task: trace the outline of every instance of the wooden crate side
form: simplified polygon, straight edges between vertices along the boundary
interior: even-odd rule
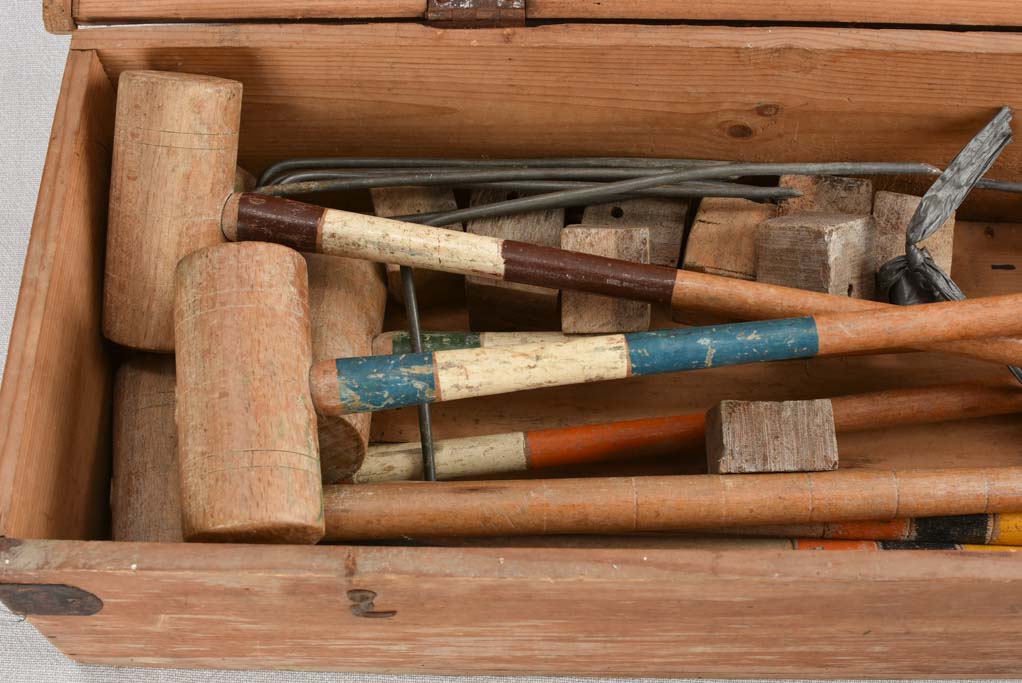
[[[282,2],[278,0],[220,0],[216,2],[205,0],[142,0],[126,3],[121,0],[76,0],[74,18],[80,23],[160,22],[177,21],[225,21],[268,20],[371,19],[425,17],[427,0],[303,0],[299,2]]]
[[[29,619],[62,651],[81,662],[119,665],[326,670],[403,673],[660,676],[847,677],[1006,677],[1018,672],[1019,658],[1015,635],[1022,637],[1022,563],[999,553],[738,551],[607,549],[186,546],[157,544],[29,541],[0,549],[0,582],[65,584],[93,593],[104,605],[94,616],[34,616]]]
[[[945,165],[1002,105],[1022,106],[1022,86],[1002,75],[1022,71],[1022,34],[816,28],[730,28],[706,26],[555,24],[504,30],[440,30],[412,23],[122,27],[76,32],[73,47],[98,50],[112,79],[125,69],[152,68],[206,73],[244,81],[241,164],[255,171],[280,158],[307,155],[528,156],[645,155],[773,161],[922,161]],[[1009,220],[1022,210],[1019,196],[980,192],[960,217]],[[991,176],[1015,181],[1022,178],[1022,147],[1008,147]],[[917,191],[931,179],[908,184],[899,179],[882,189]],[[955,92],[955,107],[947,106],[947,92]]]
[[[43,538],[102,538],[106,533],[109,448],[110,361],[100,331],[103,232],[105,228],[114,100],[111,86],[95,52],[73,51],[68,58],[41,184],[12,331],[0,400],[0,535]]]
[[[76,28],[74,22],[73,13],[72,0],[43,0],[42,5],[42,15],[44,27],[48,32],[55,34],[67,34],[72,32]]]
[[[915,25],[1022,26],[1022,18],[1015,0],[931,0],[905,0],[898,2],[883,0],[717,0],[711,2],[687,2],[676,0],[528,0],[528,14],[531,19],[634,19],[737,22],[744,21]]]

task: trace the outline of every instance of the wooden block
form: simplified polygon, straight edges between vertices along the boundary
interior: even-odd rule
[[[921,201],[921,197],[891,192],[881,191],[876,193],[873,212],[876,229],[874,243],[877,269],[894,258],[905,255],[905,240],[907,228]],[[939,230],[921,243],[928,251],[936,263],[947,273],[951,273],[954,242],[955,218],[954,213]]]
[[[867,179],[824,176],[787,175],[780,177],[779,186],[797,189],[803,193],[802,197],[784,201],[780,204],[779,215],[783,216],[804,213],[836,213],[858,215],[869,215],[872,210],[873,201],[872,182]]]
[[[395,187],[370,189],[375,215],[387,217],[456,210],[457,204],[452,190],[438,187]],[[416,268],[414,277],[418,304],[428,306],[461,300],[464,288],[464,276]],[[388,291],[392,299],[400,303],[404,301],[400,267],[395,264],[386,264]],[[447,227],[452,230],[462,231],[461,223]]]
[[[645,227],[649,229],[650,237],[650,263],[677,268],[681,257],[681,247],[689,205],[687,201],[656,198],[643,198],[614,203],[595,205],[586,208],[582,221],[582,225],[604,225],[618,227]]]
[[[544,287],[500,281],[484,277],[468,276],[465,280],[465,289],[471,329],[487,331],[544,330],[558,329],[560,324],[559,290]],[[564,209],[553,209],[523,214],[474,220],[467,223],[467,232],[551,247],[559,247],[561,230],[564,226]],[[516,194],[503,190],[476,190],[471,194],[470,205],[475,206],[513,199]]]
[[[735,198],[706,198],[701,201],[687,243],[682,268],[689,270],[751,281],[755,280],[756,231],[760,223],[778,216],[777,205]]]
[[[838,454],[832,405],[830,399],[775,402],[725,400],[709,411],[706,420],[706,442],[708,472],[719,474],[780,472],[806,472],[835,470],[838,466]]]
[[[757,228],[756,243],[756,279],[761,282],[863,299],[872,299],[875,292],[875,265],[873,243],[873,222],[871,217],[847,215],[812,213],[779,217],[764,222]]]
[[[652,310],[648,303],[632,301],[573,291],[565,290],[562,297],[561,325],[564,333],[606,333],[642,331],[649,328]],[[594,226],[577,225],[565,228],[561,235],[561,248],[586,253],[644,263],[649,263],[650,241],[649,228]]]

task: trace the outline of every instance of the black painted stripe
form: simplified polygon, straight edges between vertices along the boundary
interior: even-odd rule
[[[918,518],[913,521],[914,529],[913,540],[921,542],[978,544],[985,544],[989,542],[992,519],[990,515],[978,514],[972,515],[949,516],[926,518]]]
[[[256,241],[271,242],[287,246],[299,251],[316,252],[321,220],[325,210],[320,207],[287,199],[252,193],[243,193],[239,198],[236,237],[237,241]]]
[[[669,267],[637,263],[509,240],[505,240],[502,245],[506,281],[552,288],[583,291],[609,296],[658,303],[670,303],[677,271]]]
[[[880,541],[880,547],[884,550],[961,550],[960,544],[949,542],[929,542],[907,541]]]

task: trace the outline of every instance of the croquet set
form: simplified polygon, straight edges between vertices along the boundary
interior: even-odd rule
[[[1004,73],[1022,64],[1022,41],[998,2],[884,9],[867,2],[780,18],[767,2],[709,12],[668,3],[478,2],[299,3],[285,8],[257,0],[241,11],[168,0],[131,8],[103,0],[45,4],[48,27],[73,34],[0,394],[0,600],[80,661],[132,665],[409,672],[701,676],[1000,676],[1022,667],[1012,641],[1022,587],[1022,274],[1022,156],[1011,135],[1022,94]]]

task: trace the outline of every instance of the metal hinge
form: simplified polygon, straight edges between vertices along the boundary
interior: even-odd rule
[[[448,28],[485,28],[525,26],[526,17],[526,0],[428,0],[426,16],[427,21]]]

